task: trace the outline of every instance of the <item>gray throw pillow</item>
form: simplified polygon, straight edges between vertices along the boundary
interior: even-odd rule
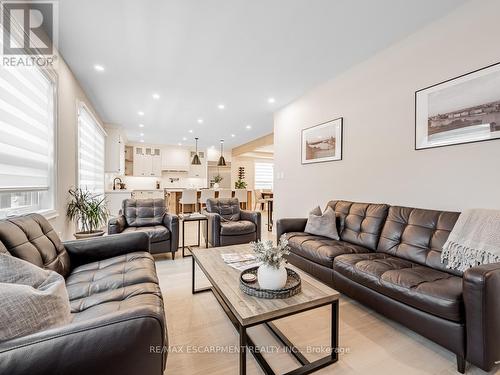
[[[0,342],[34,333],[40,331],[70,323],[72,319],[69,300],[64,278],[56,272],[44,270],[30,263],[7,254],[0,254]]]
[[[318,206],[310,212],[308,218],[305,230],[305,232],[310,234],[327,237],[335,240],[339,240],[339,236],[337,231],[336,222],[336,215],[332,208],[330,207],[327,208],[323,214],[319,206]]]

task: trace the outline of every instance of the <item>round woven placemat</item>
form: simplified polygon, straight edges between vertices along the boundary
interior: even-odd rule
[[[286,267],[287,275],[287,281],[284,288],[277,290],[262,289],[259,285],[258,280],[250,283],[243,280],[242,276],[249,273],[255,275],[257,278],[257,271],[258,267],[253,267],[242,272],[240,276],[240,289],[246,294],[260,298],[273,299],[282,299],[289,298],[301,292],[301,280],[299,275],[294,271]]]

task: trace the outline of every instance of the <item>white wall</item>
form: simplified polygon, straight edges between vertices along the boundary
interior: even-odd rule
[[[61,57],[57,65],[58,83],[58,121],[57,144],[57,183],[56,208],[58,216],[49,220],[56,231],[61,235],[63,239],[70,239],[74,231],[73,224],[68,221],[65,214],[68,195],[67,193],[68,189],[77,184],[77,104],[82,100],[92,112],[98,121],[100,120],[91,103],[86,96],[79,83],[65,62]]]
[[[473,0],[446,16],[334,79],[318,87],[275,114],[275,176],[283,173],[285,178],[275,180],[276,217],[303,216],[317,204],[324,206],[329,199],[343,199],[368,202],[377,202],[449,210],[460,210],[473,207],[500,208],[500,140],[417,151],[414,150],[414,94],[416,90],[500,61],[498,18],[500,11],[500,0]],[[301,165],[300,154],[300,130],[339,117],[344,117],[344,160],[319,164]]]

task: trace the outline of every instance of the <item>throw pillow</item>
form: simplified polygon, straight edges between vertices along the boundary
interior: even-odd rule
[[[69,300],[64,279],[61,275],[53,271],[46,271],[30,263],[10,255],[0,253],[0,342],[70,323],[72,319]]]
[[[330,207],[327,208],[323,214],[319,206],[318,206],[310,212],[308,218],[305,230],[305,232],[310,234],[327,237],[335,240],[339,240],[339,236],[337,231],[336,222],[336,215],[332,208]]]

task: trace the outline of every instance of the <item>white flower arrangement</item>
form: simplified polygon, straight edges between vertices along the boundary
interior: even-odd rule
[[[256,254],[257,259],[266,265],[270,266],[274,268],[279,269],[285,261],[284,256],[290,254],[288,243],[285,235],[282,235],[277,246],[273,246],[273,240],[252,242],[251,245],[253,250]]]

